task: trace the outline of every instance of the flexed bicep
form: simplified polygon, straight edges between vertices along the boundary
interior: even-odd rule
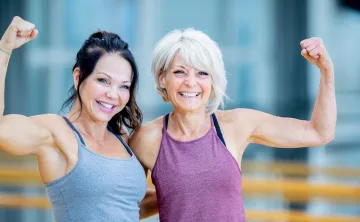
[[[55,142],[51,133],[46,127],[42,126],[41,122],[47,120],[42,116],[38,116],[28,117],[21,115],[7,115],[0,118],[0,149],[4,150],[10,154],[15,155],[40,154],[42,147],[49,145],[51,145]]]
[[[250,110],[251,113],[249,119],[252,123],[253,129],[249,139],[251,143],[255,143],[264,145],[269,146],[281,148],[295,148],[324,145],[327,141],[324,141],[310,121],[302,120],[293,118],[281,117],[276,116],[255,110]]]

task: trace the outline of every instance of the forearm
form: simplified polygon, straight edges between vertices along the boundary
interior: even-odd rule
[[[140,206],[140,219],[144,219],[154,215],[158,213],[158,209],[156,193],[155,189],[151,188],[148,188],[145,196],[143,200],[141,201]]]
[[[337,111],[335,94],[334,73],[334,68],[329,68],[321,71],[321,75],[319,91],[317,97],[313,113],[312,114],[311,123],[314,128],[317,132],[322,141],[328,142],[332,140],[335,134],[335,130],[337,115]]]
[[[2,43],[0,40],[0,42],[0,83],[0,118],[3,116],[5,105],[4,90],[5,92],[5,82],[6,74],[10,57],[11,56],[7,53],[5,53],[8,51]],[[4,52],[5,50],[6,52]]]

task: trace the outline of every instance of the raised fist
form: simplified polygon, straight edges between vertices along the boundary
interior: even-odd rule
[[[327,51],[321,38],[315,37],[307,39],[306,39],[300,42],[300,44],[302,48],[301,55],[305,58],[310,62],[315,65],[321,70],[332,68],[333,68],[333,64],[328,52]]]
[[[35,25],[29,22],[28,22],[17,16],[15,16],[12,21],[11,23],[3,35],[0,43],[0,47],[2,47],[6,50],[12,51],[12,50],[17,48],[30,41],[36,37],[38,33],[39,32],[35,29]]]

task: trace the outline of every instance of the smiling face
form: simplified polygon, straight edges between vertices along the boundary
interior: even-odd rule
[[[159,77],[160,87],[166,90],[168,100],[172,103],[173,107],[178,110],[184,112],[189,112],[202,110],[206,111],[206,105],[210,97],[211,92],[212,88],[212,80],[210,74],[200,70],[196,69],[185,62],[179,53],[178,53],[169,65],[166,71],[162,73]]]
[[[98,61],[93,71],[80,86],[80,92],[84,109],[93,121],[101,121],[106,122],[110,121],[113,116],[121,111],[129,101],[130,95],[130,89],[132,77],[132,69],[130,63],[118,54],[105,54]],[[75,73],[75,82],[78,78],[78,74]],[[77,85],[76,81],[74,85]]]
[[[156,90],[165,102],[173,102],[174,108],[182,107],[186,110],[190,109],[193,110],[203,106],[206,102],[206,112],[211,113],[215,112],[219,106],[224,106],[224,98],[226,98],[226,90],[227,82],[225,69],[221,51],[217,43],[204,33],[198,30],[191,28],[183,30],[176,29],[171,31],[158,41],[153,51],[151,67],[156,84]],[[188,92],[200,92],[197,98],[193,98],[191,94],[185,94],[192,98],[188,98],[178,97],[180,91]],[[177,73],[174,73],[175,66],[179,69]],[[210,75],[203,74],[204,72]]]

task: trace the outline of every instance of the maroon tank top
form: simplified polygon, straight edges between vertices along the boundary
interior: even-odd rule
[[[164,117],[164,122],[161,145],[157,159],[152,172],[152,180],[156,188],[158,200],[160,221],[163,222],[207,222],[211,221],[220,222],[245,222],[245,213],[242,199],[241,172],[237,162],[228,150],[220,130],[216,117],[212,114],[211,123],[212,127],[205,135],[195,140],[183,142],[175,140],[167,132],[167,126],[169,114]]]

